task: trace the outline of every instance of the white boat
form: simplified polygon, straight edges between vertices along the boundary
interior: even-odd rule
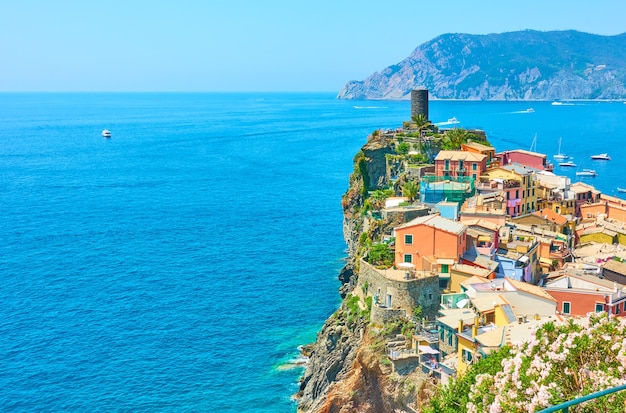
[[[552,156],[556,159],[560,159],[561,160],[568,159],[569,157],[568,155],[561,153],[561,138],[559,138],[558,153]]]
[[[532,108],[529,108],[524,111],[522,112],[527,113],[533,113],[536,111]]]
[[[109,130],[105,129],[102,132],[102,136],[106,138],[110,138],[111,136],[111,132]]]
[[[594,177],[597,176],[597,172],[595,170],[589,169],[584,169],[581,171],[577,171],[576,174],[578,176],[590,176]]]
[[[559,101],[554,101],[550,104],[553,106],[559,106],[563,105],[563,103]]]
[[[591,159],[596,160],[611,160],[610,156],[606,153],[602,153],[602,154],[593,155],[592,154]]]
[[[441,122],[435,123],[436,126],[440,126],[453,125],[460,123],[460,121],[458,121],[456,117],[451,117],[453,118],[450,118],[446,121],[445,122]]]
[[[622,193],[626,193],[626,188],[623,188],[617,187],[617,191]]]
[[[574,163],[575,162],[569,161],[565,162],[561,162],[557,164],[561,167],[574,167],[578,166]]]

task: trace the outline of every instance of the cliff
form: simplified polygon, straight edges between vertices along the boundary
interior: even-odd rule
[[[626,33],[615,36],[603,36],[573,31],[555,31],[543,32],[527,30],[498,34],[481,35],[461,34],[445,34],[418,46],[407,58],[376,73],[361,81],[349,81],[338,94],[338,99],[381,99],[392,100],[409,99],[411,90],[418,88],[428,88],[431,99],[518,100],[596,99],[626,99]]]
[[[359,269],[359,259],[364,252],[362,234],[367,234],[368,239],[375,239],[390,231],[398,222],[393,219],[374,219],[364,211],[368,191],[389,185],[386,156],[395,152],[393,142],[370,135],[368,142],[354,158],[354,171],[350,176],[349,187],[342,199],[344,215],[344,234],[349,254],[348,260],[339,277],[342,282],[341,293],[344,300],[340,308],[326,321],[314,344],[307,346],[306,355],[310,358],[298,392],[298,412],[304,413],[323,412],[400,412],[407,402],[416,403],[415,379],[410,373],[401,379],[392,378],[386,349],[387,337],[393,337],[400,333],[402,325],[376,326],[370,323],[370,308],[357,297],[357,276]]]

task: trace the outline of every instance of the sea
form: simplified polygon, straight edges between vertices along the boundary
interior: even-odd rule
[[[409,101],[340,101],[331,93],[1,93],[0,108],[0,411],[296,412],[295,395],[302,372],[298,346],[313,342],[319,329],[340,304],[338,275],[347,255],[342,230],[341,195],[346,191],[355,155],[375,129],[399,128],[410,116]],[[460,127],[484,130],[497,150],[532,149],[552,157],[559,149],[574,158],[577,168],[555,167],[555,172],[592,184],[602,192],[618,196],[617,187],[626,187],[626,105],[622,102],[574,102],[558,106],[547,102],[486,102],[430,100],[429,117],[435,124],[456,117]],[[575,172],[582,168],[597,170],[598,176],[577,179]],[[609,153],[611,161],[591,161],[590,154]],[[101,136],[103,128],[111,131],[111,138]]]

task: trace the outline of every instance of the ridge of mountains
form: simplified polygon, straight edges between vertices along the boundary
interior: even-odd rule
[[[337,95],[337,99],[374,100],[399,100],[410,99],[410,91],[419,88],[427,88],[431,99],[502,100],[565,100],[572,99],[613,100],[626,99],[626,33],[610,36],[591,34],[572,30],[562,31],[544,31],[525,30],[498,34],[477,35],[467,34],[444,34],[420,45],[404,60],[373,74],[361,81],[349,81]]]

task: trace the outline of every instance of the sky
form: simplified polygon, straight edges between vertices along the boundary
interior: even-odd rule
[[[179,0],[175,1],[139,0],[18,0],[0,0],[0,91],[5,92],[77,92],[169,91],[194,92],[338,92],[349,80],[362,80],[374,73],[403,60],[419,45],[445,33],[489,34],[529,29],[544,31],[572,29],[602,35],[614,35],[626,32],[626,0],[525,0],[521,1],[493,0],[377,0]]]

